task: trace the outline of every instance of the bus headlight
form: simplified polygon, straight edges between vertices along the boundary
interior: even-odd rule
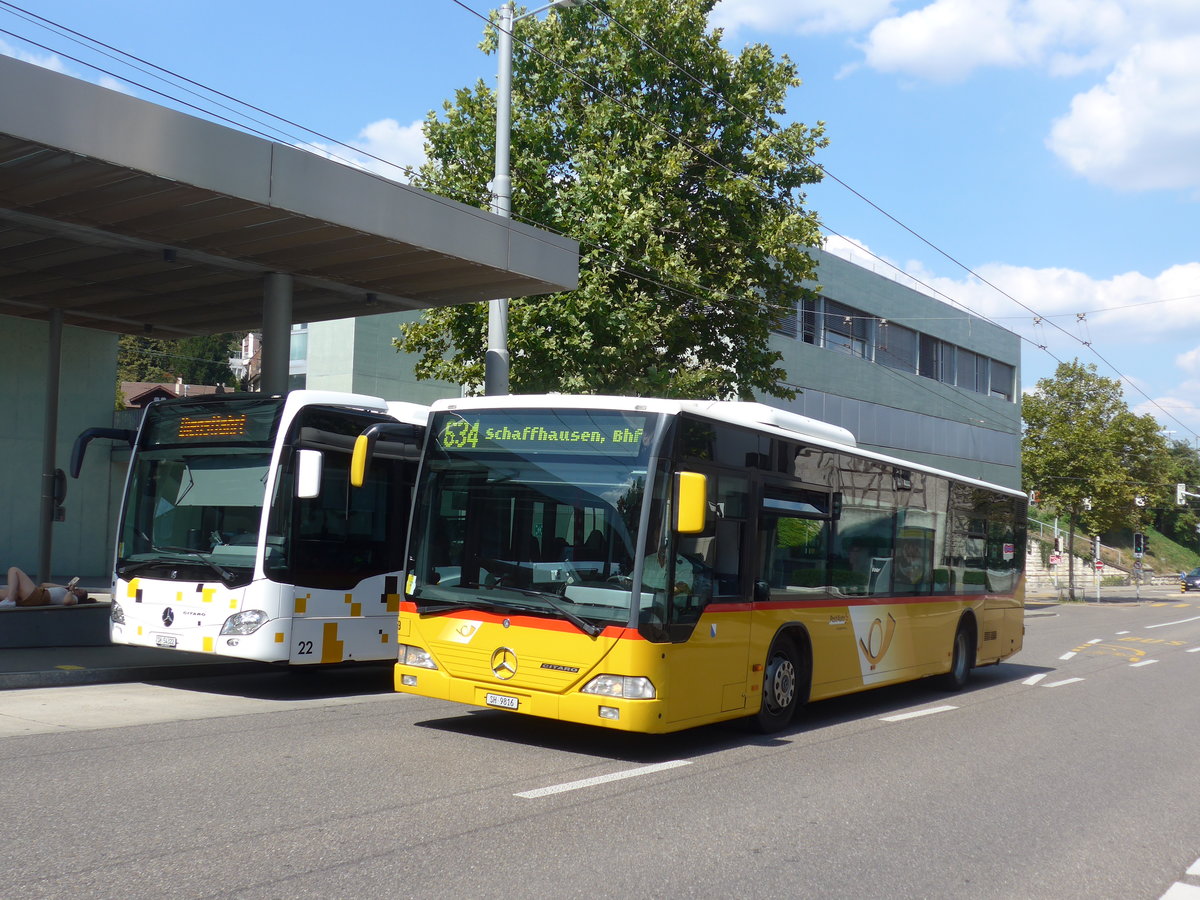
[[[269,621],[269,615],[264,610],[248,610],[234,614],[229,617],[222,626],[220,634],[225,635],[246,635],[254,632]]]
[[[110,607],[110,619],[112,623],[119,624],[125,624],[125,615],[122,606],[116,600],[112,600]]]
[[[656,691],[652,683],[648,678],[635,676],[598,675],[581,688],[583,693],[595,694],[611,697],[620,697],[628,699],[652,699],[656,698]]]
[[[398,661],[403,664],[428,669],[436,670],[438,667],[427,650],[412,645],[400,644],[398,648]]]

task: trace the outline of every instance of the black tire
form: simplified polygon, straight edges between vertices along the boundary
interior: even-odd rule
[[[945,690],[953,692],[962,690],[968,682],[970,673],[973,663],[973,655],[970,643],[970,629],[964,624],[960,624],[954,638],[952,653],[951,668],[945,675],[941,676],[941,685]]]
[[[753,725],[762,733],[778,732],[789,724],[800,704],[802,671],[798,650],[790,638],[779,636],[774,642],[768,654],[764,671],[760,710],[752,717]]]

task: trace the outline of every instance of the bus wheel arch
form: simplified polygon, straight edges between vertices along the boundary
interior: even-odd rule
[[[779,731],[790,723],[798,709],[807,703],[811,687],[812,656],[809,636],[802,626],[785,626],[775,634],[764,663],[759,710],[750,718],[754,727],[764,733]]]
[[[956,628],[951,648],[951,659],[949,671],[940,677],[940,684],[946,691],[958,691],[965,687],[976,660],[978,630],[974,614],[967,612],[960,618]]]

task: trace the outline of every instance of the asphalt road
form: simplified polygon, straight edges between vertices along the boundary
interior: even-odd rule
[[[283,671],[153,684],[97,685],[7,692],[0,696],[0,763],[8,835],[0,855],[0,896],[18,898],[550,897],[1145,898],[1200,896],[1200,876],[1186,873],[1200,857],[1200,807],[1195,789],[1200,711],[1200,603],[1187,596],[1143,604],[1063,605],[1028,612],[1026,648],[1009,663],[976,671],[968,690],[949,695],[924,682],[813,704],[791,730],[765,739],[725,725],[657,738],[626,736],[391,694],[387,667],[319,673]]]

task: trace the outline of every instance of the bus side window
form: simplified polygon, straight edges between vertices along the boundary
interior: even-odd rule
[[[769,486],[765,489],[760,518],[760,580],[765,581],[773,590],[825,594],[830,584],[829,551],[831,524],[831,496],[826,492]]]

